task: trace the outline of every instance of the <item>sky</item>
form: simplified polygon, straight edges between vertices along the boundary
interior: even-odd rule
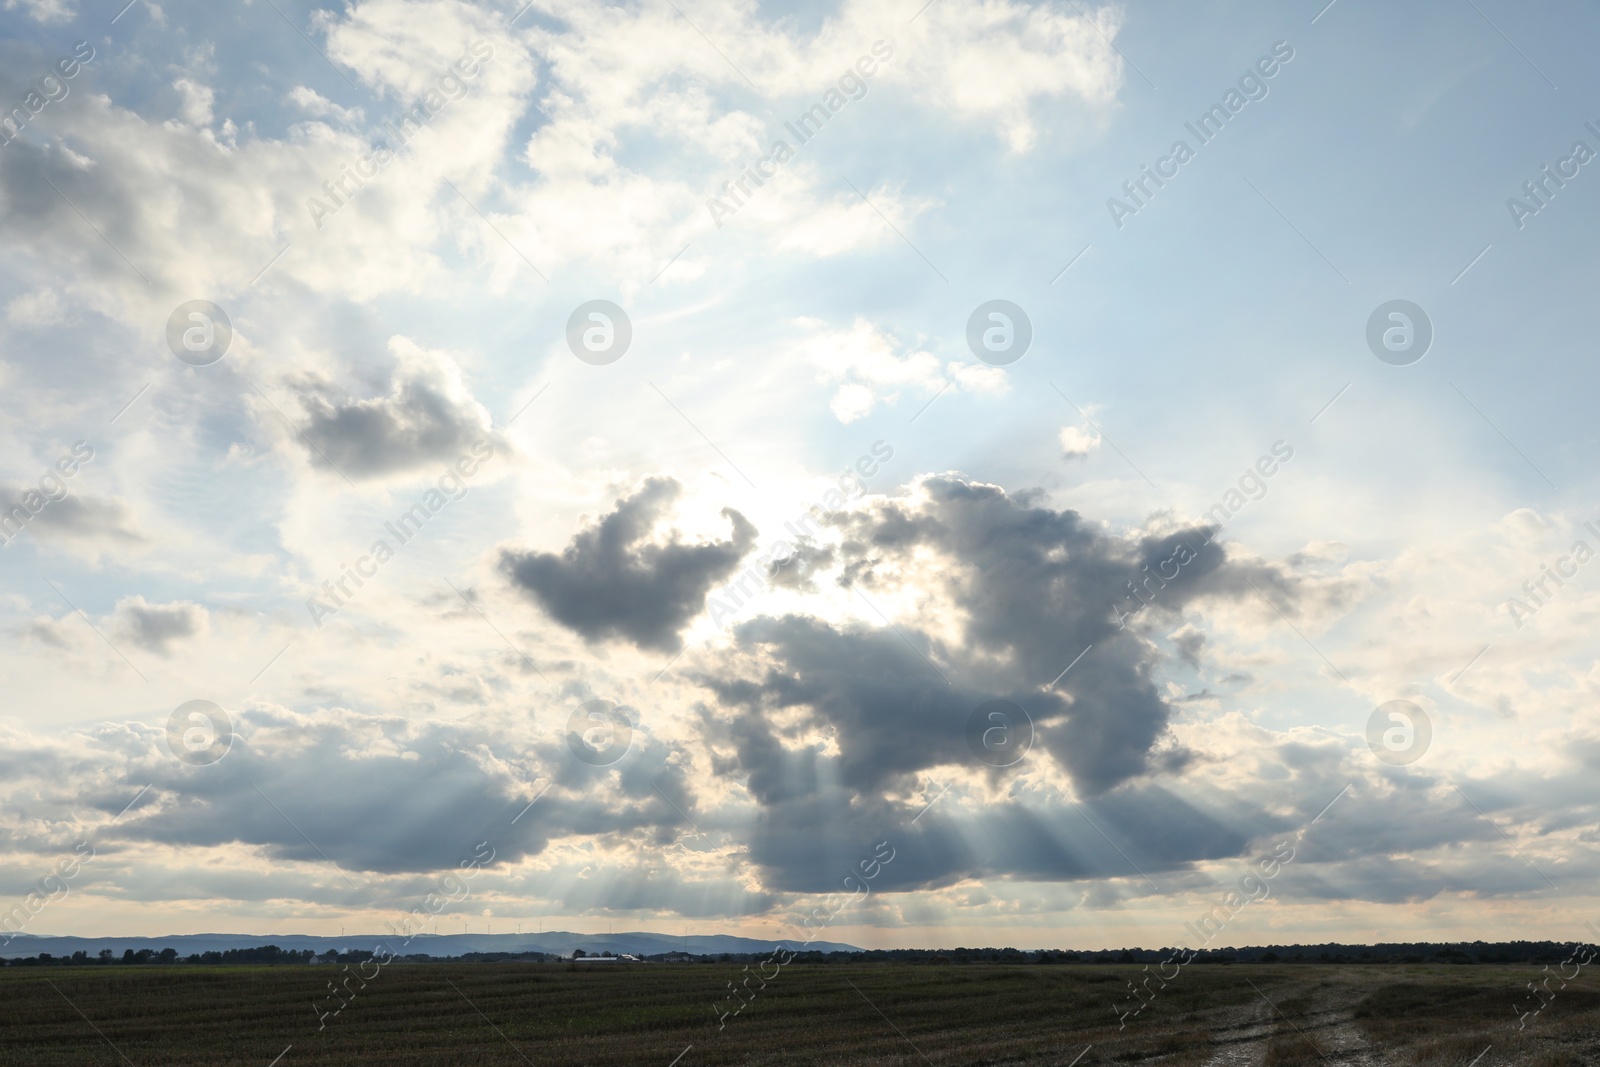
[[[93,935],[376,931],[423,907],[440,931],[623,930],[804,939],[801,925],[858,946],[1190,947],[1200,917],[1213,945],[1588,937],[1600,745],[1593,332],[1600,77],[1588,55],[1600,14],[1577,5],[1171,2],[534,3],[0,0],[0,628],[0,923],[10,932]]]

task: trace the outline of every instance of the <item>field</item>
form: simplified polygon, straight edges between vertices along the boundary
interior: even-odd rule
[[[1190,965],[1120,1030],[1116,1010],[1134,1004],[1127,982],[1147,975],[1137,966],[790,965],[772,980],[720,1030],[711,1005],[729,1008],[727,982],[745,976],[739,964],[660,964],[578,967],[568,964],[392,964],[376,974],[319,1032],[319,1011],[332,1006],[327,983],[347,973],[338,967],[79,966],[0,969],[0,1065],[255,1065],[349,1064],[440,1065],[822,1065],[1135,1064],[1291,1067],[1312,1064],[1466,1066],[1560,1067],[1600,1062],[1600,996],[1575,980],[1519,1032],[1516,1012],[1534,1004],[1526,988],[1537,967]]]

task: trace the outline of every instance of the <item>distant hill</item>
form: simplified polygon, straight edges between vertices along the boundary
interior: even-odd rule
[[[91,957],[108,948],[119,958],[125,951],[174,949],[180,956],[273,944],[285,950],[341,951],[358,950],[374,951],[380,943],[398,955],[456,956],[476,952],[543,952],[567,957],[580,948],[587,956],[607,952],[640,956],[679,952],[697,955],[769,953],[779,947],[799,949],[801,942],[762,940],[728,935],[682,936],[637,932],[594,935],[558,931],[532,934],[418,934],[407,941],[392,934],[353,934],[340,937],[294,934],[200,934],[153,937],[90,937],[18,935],[8,943],[0,945],[0,958],[33,957],[45,952],[58,957],[84,951]],[[824,952],[856,952],[861,950],[844,943],[812,941],[807,949]]]

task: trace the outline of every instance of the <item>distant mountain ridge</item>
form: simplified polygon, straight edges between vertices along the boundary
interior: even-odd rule
[[[472,952],[541,952],[568,957],[579,948],[588,956],[605,952],[641,956],[683,951],[694,955],[768,953],[780,947],[799,949],[803,943],[795,940],[773,941],[726,935],[685,936],[636,932],[596,935],[556,931],[531,934],[417,934],[408,941],[391,933],[332,936],[293,934],[198,934],[149,937],[86,937],[19,934],[0,947],[0,958],[34,957],[42,953],[67,957],[80,950],[93,957],[106,948],[119,957],[126,951],[173,949],[180,955],[273,945],[285,950],[321,952],[359,950],[375,951],[380,944],[397,955],[457,956]],[[862,950],[844,943],[812,941],[805,948],[823,952],[854,952]]]

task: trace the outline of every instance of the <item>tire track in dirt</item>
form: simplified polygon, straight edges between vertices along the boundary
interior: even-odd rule
[[[1323,1062],[1348,1067],[1387,1067],[1392,1062],[1382,1049],[1369,1042],[1355,1023],[1355,1008],[1366,989],[1352,983],[1343,982],[1331,983],[1324,982],[1318,986],[1279,991],[1272,1012],[1278,1036],[1297,1041],[1309,1041]],[[1285,1014],[1276,1004],[1302,997],[1309,999],[1311,1003],[1301,1011]]]
[[[1330,1059],[1356,1067],[1387,1067],[1393,1060],[1384,1048],[1371,1042],[1361,1031],[1355,1022],[1355,1007],[1368,990],[1356,984],[1341,984],[1341,986],[1319,991],[1316,1010],[1326,1017],[1324,1033],[1327,1039],[1324,1048]]]
[[[1263,1001],[1255,1005],[1231,1011],[1233,1018],[1228,1024],[1213,1026],[1213,1043],[1223,1045],[1206,1063],[1203,1067],[1259,1067],[1265,1060],[1269,1039],[1275,1031],[1271,1008]],[[1229,1035],[1220,1038],[1219,1033]]]

